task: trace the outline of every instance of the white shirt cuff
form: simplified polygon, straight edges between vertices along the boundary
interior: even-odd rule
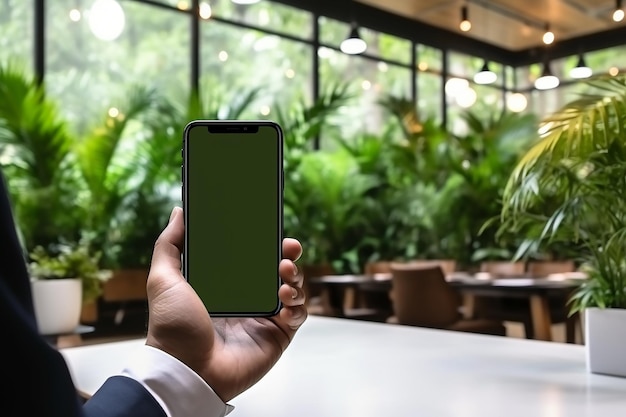
[[[177,359],[163,351],[146,345],[141,348],[130,358],[129,365],[122,371],[121,375],[134,379],[140,383],[150,392],[166,413],[168,417],[224,417],[232,411],[233,407],[223,402],[206,382],[195,372]]]

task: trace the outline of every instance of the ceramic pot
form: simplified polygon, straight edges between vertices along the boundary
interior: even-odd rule
[[[82,283],[80,279],[52,279],[50,280],[32,280],[31,284],[34,307],[39,330],[42,335],[50,335],[67,334],[73,332],[79,324],[82,302]]]
[[[624,361],[624,346],[626,343],[626,309],[611,309],[589,308],[585,310],[585,339],[587,358],[587,369],[592,373],[603,374],[626,377],[626,361]]]

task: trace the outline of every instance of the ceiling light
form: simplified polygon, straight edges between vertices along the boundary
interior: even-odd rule
[[[456,102],[460,107],[465,108],[470,108],[476,102],[477,96],[475,90],[469,87],[457,93],[455,98]]]
[[[545,32],[543,36],[543,40],[544,44],[548,45],[553,43],[555,38],[555,36],[553,32],[551,31],[550,26],[549,24],[546,24]]]
[[[367,45],[365,41],[359,36],[358,27],[354,24],[353,24],[348,37],[343,41],[340,46],[340,50],[346,54],[354,55],[363,53],[367,49]]]
[[[497,79],[497,74],[489,69],[487,60],[485,61],[483,66],[479,72],[475,74],[474,79],[475,84],[490,84],[494,83]]]
[[[448,79],[445,85],[445,92],[447,96],[455,97],[459,92],[469,88],[469,82],[465,79],[453,77],[453,78]]]
[[[583,55],[581,54],[579,58],[578,62],[576,66],[570,70],[570,77],[577,79],[589,78],[592,74],[592,69],[586,65]]]
[[[205,2],[203,2],[199,4],[199,16],[203,19],[207,20],[208,18],[209,20],[212,15],[212,9],[209,3]]]
[[[472,25],[468,17],[468,7],[464,5],[461,9],[461,21],[459,26],[461,31],[467,32],[471,29]]]
[[[551,73],[549,62],[544,63],[543,71],[541,76],[535,80],[535,88],[539,90],[546,90],[556,88],[560,83],[558,78]]]
[[[623,4],[622,0],[616,0],[616,8],[614,12],[613,13],[612,17],[615,22],[619,22],[623,20],[625,16],[625,13],[623,9]]]
[[[528,102],[526,96],[523,94],[518,92],[508,95],[506,102],[507,108],[512,112],[518,113],[524,111],[527,107]]]
[[[93,4],[89,11],[88,24],[89,28],[96,38],[106,41],[112,41],[117,39],[122,33],[125,26],[125,14],[123,9],[119,3],[115,0],[96,0]]]

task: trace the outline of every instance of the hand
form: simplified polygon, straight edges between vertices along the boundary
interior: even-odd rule
[[[184,239],[183,209],[174,208],[169,223],[159,237],[155,245],[147,286],[149,309],[148,335],[146,344],[164,351],[180,360],[201,376],[225,403],[254,384],[272,368],[307,317],[302,286],[302,277],[294,263],[302,253],[301,243],[294,239],[283,239],[283,259],[279,266],[279,273],[284,283],[277,292],[284,306],[278,314],[270,318],[211,318],[199,297],[181,274],[181,256]],[[246,249],[242,244],[242,256]]]

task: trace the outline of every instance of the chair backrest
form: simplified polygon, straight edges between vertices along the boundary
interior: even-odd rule
[[[372,275],[380,273],[391,273],[391,262],[385,261],[378,261],[376,262],[370,262],[366,263],[364,270],[366,275]]]
[[[528,274],[534,277],[543,277],[547,276],[551,274],[574,272],[576,268],[574,261],[570,260],[566,260],[562,261],[532,261],[528,263]]]
[[[526,270],[524,262],[495,261],[486,261],[481,264],[481,272],[485,272],[497,277],[524,277],[526,274]]]
[[[422,266],[440,266],[445,277],[446,276],[451,274],[456,271],[456,261],[452,259],[426,259],[422,260],[412,260],[408,262],[410,265],[414,265],[419,267]]]
[[[392,277],[392,289],[391,298],[395,316],[399,324],[438,328],[443,328],[457,321],[461,317],[458,310],[460,303],[460,298],[453,288],[446,281],[440,266],[436,265],[428,265],[420,266],[410,263],[399,264],[391,263]]]

